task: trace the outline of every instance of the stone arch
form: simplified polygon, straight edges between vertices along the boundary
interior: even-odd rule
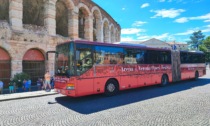
[[[120,41],[119,37],[119,33],[117,28],[116,27],[115,33],[115,37],[117,42]]]
[[[101,35],[102,33],[101,28],[102,16],[100,11],[98,7],[94,6],[92,9],[92,12],[91,10],[93,17],[93,41],[103,41],[101,39]]]
[[[11,74],[11,58],[8,52],[4,49],[0,47],[0,80],[3,81],[3,82],[6,86],[7,87],[10,80]]]
[[[36,82],[37,78],[42,77],[43,77],[43,76],[45,72],[45,59],[44,54],[40,50],[36,48],[32,48],[32,49],[27,50],[23,57],[22,65],[23,71],[24,72],[30,75],[32,82]]]
[[[115,42],[116,41],[115,37],[115,33],[114,26],[112,23],[110,27],[111,32],[110,36],[111,38],[111,43]]]
[[[44,26],[44,15],[45,7],[44,9],[45,1],[46,0],[33,0],[33,2],[29,0],[23,0],[23,24],[28,24],[40,26]]]
[[[69,10],[67,5],[68,5],[70,4],[65,4],[67,3],[63,0],[57,0],[56,5],[56,34],[57,34],[61,35],[65,37],[68,37],[68,20],[69,16],[68,11]]]
[[[9,0],[1,0],[0,3],[0,20],[7,20],[5,21],[9,22]]]
[[[86,5],[82,3],[79,3],[78,8],[79,8],[78,12],[79,10],[78,15],[78,30],[79,38],[84,39],[89,39],[89,36],[90,34],[88,30],[88,29],[92,28],[89,26],[91,25],[90,22],[90,11]]]
[[[109,43],[110,39],[109,37],[110,33],[109,28],[109,22],[107,18],[106,17],[103,21],[103,42],[108,43]]]

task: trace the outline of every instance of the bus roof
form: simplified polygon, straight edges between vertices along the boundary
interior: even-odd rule
[[[84,44],[99,45],[108,46],[117,47],[121,47],[134,48],[138,48],[150,50],[159,50],[172,51],[169,49],[161,48],[147,47],[146,45],[140,44],[126,43],[121,43],[117,44],[109,43],[95,42],[83,40],[76,40],[72,41],[72,42]]]

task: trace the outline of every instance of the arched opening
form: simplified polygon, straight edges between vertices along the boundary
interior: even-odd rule
[[[4,87],[7,87],[10,80],[11,74],[11,59],[7,51],[6,51],[2,48],[0,48],[0,80],[3,81],[4,85]]]
[[[40,26],[44,26],[44,0],[33,0],[33,2],[29,0],[23,0],[23,24],[27,24]]]
[[[62,0],[58,0],[56,3],[56,34],[58,34],[64,36],[64,37],[68,37],[68,10],[66,5],[64,1]]]
[[[114,26],[112,24],[111,29],[111,41],[112,43],[115,42],[115,37]]]
[[[7,20],[5,21],[9,22],[9,0],[1,0],[0,3],[0,20]]]
[[[88,14],[86,10],[84,9],[86,8],[81,7],[79,10],[79,18],[78,23],[79,27],[78,25],[79,30],[78,28],[79,32],[78,30],[79,36],[79,38],[85,39],[85,33],[86,35],[85,30],[85,28],[88,27],[87,24],[88,26],[87,22]]]
[[[23,65],[23,72],[24,72],[30,75],[32,82],[36,82],[39,77],[43,77],[45,72],[45,59],[43,54],[37,49],[31,49],[29,50],[25,53],[25,54],[23,58],[22,67]]]
[[[115,32],[115,36],[117,43],[119,40],[119,33],[117,29]]]
[[[101,20],[99,11],[95,10],[93,13],[93,41],[99,41],[100,37],[99,39],[99,36],[101,32],[100,28],[100,24]]]
[[[103,34],[104,42],[107,43],[109,42],[109,26],[107,21],[105,21],[103,27]]]

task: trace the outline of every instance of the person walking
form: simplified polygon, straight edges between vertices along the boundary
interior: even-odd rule
[[[45,89],[46,91],[48,85],[49,88],[49,92],[51,89],[50,80],[50,76],[49,71],[46,71],[46,74],[44,75],[45,79]]]
[[[14,80],[10,79],[9,86],[9,93],[14,93],[14,86],[13,81]]]
[[[3,94],[3,87],[4,83],[0,80],[0,94]]]

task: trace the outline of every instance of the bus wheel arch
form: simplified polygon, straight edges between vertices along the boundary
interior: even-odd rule
[[[195,79],[196,81],[199,77],[199,73],[196,69],[195,76],[194,80]]]
[[[112,96],[116,94],[117,94],[117,93],[119,90],[119,81],[118,83],[117,79],[113,78],[111,78],[108,80],[107,81],[104,88],[104,94],[107,96]]]
[[[169,78],[167,74],[163,74],[161,78],[161,86],[166,86],[169,82]]]

